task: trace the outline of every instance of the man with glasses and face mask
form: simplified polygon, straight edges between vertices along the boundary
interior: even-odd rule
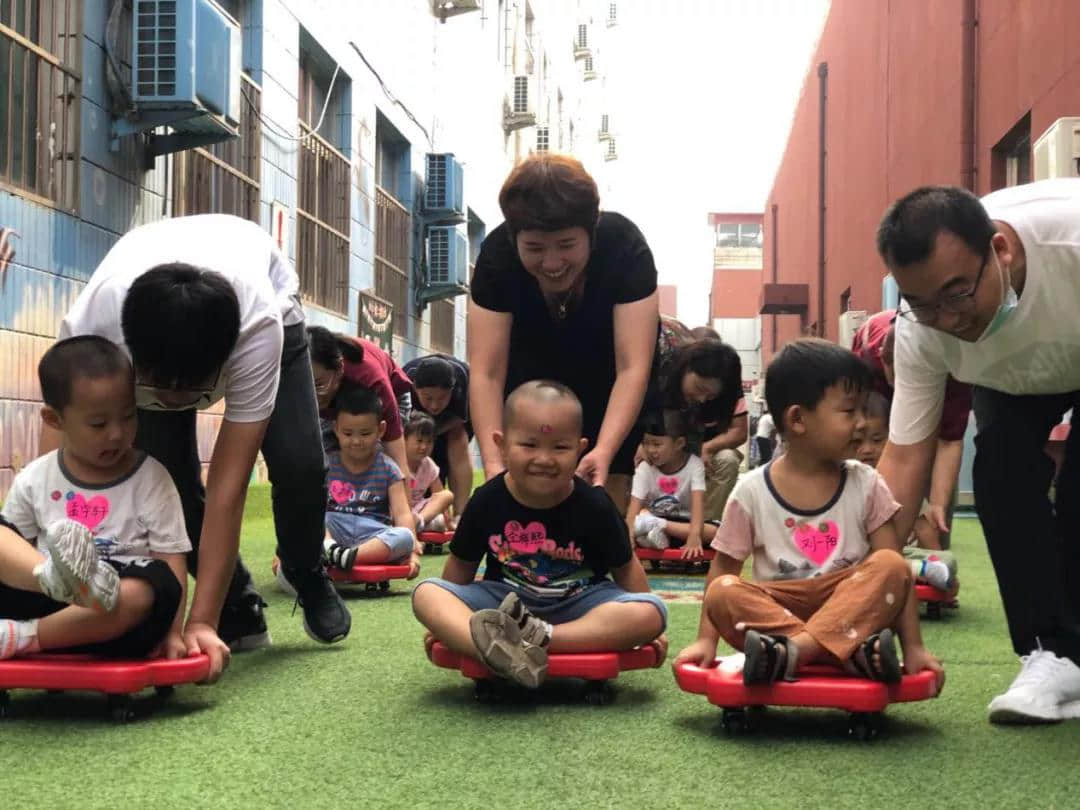
[[[184,635],[189,652],[205,651],[212,659],[211,679],[219,676],[230,652],[270,644],[261,600],[237,554],[246,490],[257,454],[261,449],[271,478],[274,519],[283,571],[297,592],[309,636],[326,644],[344,639],[350,628],[350,615],[328,579],[321,560],[326,494],[326,463],[319,438],[318,414],[296,272],[265,231],[249,221],[221,214],[166,219],[131,230],[112,247],[60,325],[59,338],[93,333],[115,342],[129,354],[136,372],[137,444],[166,467],[178,488],[193,549],[188,566],[197,579]],[[204,489],[198,445],[212,437],[196,433],[196,411],[222,401],[224,406]],[[57,447],[59,436],[43,427],[41,453]]]
[[[1054,465],[1043,449],[1050,431],[1080,395],[1080,180],[1063,178],[1004,189],[981,199],[955,187],[924,187],[894,202],[878,227],[877,248],[902,291],[895,336],[895,388],[888,441],[878,467],[902,507],[896,521],[899,536],[908,535],[933,463],[947,377],[973,384],[973,403],[977,426],[974,482],[976,506],[996,573],[1014,649],[1021,656],[1022,670],[1007,691],[990,701],[990,722],[1015,723],[1051,722],[1080,717],[1080,457],[1078,432],[1070,436],[1056,489],[1056,506],[1048,498]]]

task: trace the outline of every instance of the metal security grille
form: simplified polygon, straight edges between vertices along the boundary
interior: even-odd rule
[[[594,72],[594,68],[593,57],[589,56],[584,59],[584,69],[585,73],[590,73]]]
[[[513,111],[516,113],[524,113],[528,112],[528,76],[515,76],[514,82]]]
[[[455,318],[455,307],[453,301],[443,300],[431,303],[431,342],[433,350],[446,354],[454,354]]]
[[[176,95],[176,0],[135,0],[134,10],[136,35],[135,64],[137,89],[140,95],[170,97]]]
[[[208,146],[177,152],[174,159],[174,210],[176,215],[211,213],[231,214],[260,223],[260,153],[262,137],[261,118],[261,89],[246,74],[242,74],[242,102],[238,137]]]
[[[538,127],[537,129],[536,152],[545,152],[549,151],[550,136],[549,131],[549,127],[543,126],[545,127]]]
[[[429,277],[431,285],[447,284],[451,283],[450,264],[450,229],[444,228],[432,228],[429,234]]]
[[[435,154],[428,154],[426,177],[427,185],[425,195],[425,207],[430,210],[441,209],[447,207],[448,191],[447,161],[445,155]]]
[[[0,0],[0,185],[68,210],[77,208],[81,83],[81,35],[82,3],[78,0]]]
[[[605,134],[609,132],[609,115],[605,114],[601,116],[600,132]]]
[[[300,120],[299,129],[304,140],[300,143],[298,164],[297,243],[297,269],[302,297],[341,314],[348,313],[349,244],[351,179],[351,168],[349,159]]]
[[[409,282],[406,268],[409,262],[409,250],[411,218],[407,210],[390,193],[376,185],[376,201],[375,264],[375,294],[393,305],[393,334],[402,337],[407,336],[407,325],[412,309],[409,305]]]
[[[587,48],[587,24],[579,24],[577,31],[577,41],[576,43],[578,48]]]

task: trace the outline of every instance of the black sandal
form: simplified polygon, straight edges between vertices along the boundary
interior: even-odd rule
[[[797,665],[798,653],[797,647],[788,637],[781,635],[772,636],[753,630],[748,630],[745,635],[744,649],[745,657],[743,673],[744,685],[763,684],[773,683],[777,680],[795,681],[794,673]]]
[[[851,659],[851,664],[859,674],[872,680],[888,683],[898,683],[902,676],[901,666],[897,655],[893,632],[888,628],[867,638],[856,650]],[[878,663],[874,661],[875,653],[879,659]]]

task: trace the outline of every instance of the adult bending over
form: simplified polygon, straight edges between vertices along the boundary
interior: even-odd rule
[[[320,562],[326,489],[326,464],[319,438],[318,415],[296,273],[265,231],[245,220],[220,214],[166,219],[131,230],[112,247],[60,325],[59,338],[92,333],[110,339],[130,354],[136,375],[137,445],[163,464],[176,484],[193,548],[188,565],[197,578],[184,636],[190,652],[206,651],[212,659],[211,679],[218,677],[227,657],[221,640],[240,650],[269,643],[261,600],[237,554],[247,486],[257,454],[261,448],[271,478],[274,521],[284,573],[297,592],[307,633],[326,644],[343,639],[350,631],[351,618]],[[204,488],[196,434],[196,411],[224,399],[224,417],[217,435]],[[46,426],[42,432],[41,453],[58,447],[59,434]]]
[[[510,173],[498,197],[505,220],[483,242],[471,288],[468,319],[471,412],[487,479],[502,471],[503,465],[493,435],[502,426],[503,398],[525,380],[552,378],[569,386],[582,402],[588,450],[576,471],[592,483],[605,486],[621,511],[625,514],[635,451],[642,436],[636,424],[649,379],[657,334],[658,302],[654,261],[643,235],[630,220],[613,212],[600,213],[597,185],[575,158],[544,154],[529,158]]]
[[[947,377],[974,384],[973,403],[977,426],[974,467],[975,501],[999,584],[1014,650],[1022,656],[1023,668],[1008,690],[989,703],[990,722],[1044,722],[1080,717],[1080,537],[1080,468],[1077,464],[1080,433],[1070,435],[1057,485],[1056,511],[1048,497],[1054,465],[1044,451],[1047,435],[1080,393],[1080,179],[1041,181],[996,192],[980,200],[959,187],[922,187],[901,198],[886,213],[878,231],[878,249],[898,284],[903,299],[896,330],[895,387],[889,437],[878,468],[903,508],[897,519],[898,535],[908,536],[935,457]]]

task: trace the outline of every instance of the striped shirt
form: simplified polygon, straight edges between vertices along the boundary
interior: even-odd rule
[[[329,467],[327,477],[328,496],[327,511],[350,514],[363,514],[389,525],[391,521],[389,498],[389,487],[404,478],[397,464],[383,452],[379,450],[370,466],[362,473],[353,473],[345,467],[338,452],[333,452],[328,455]]]

